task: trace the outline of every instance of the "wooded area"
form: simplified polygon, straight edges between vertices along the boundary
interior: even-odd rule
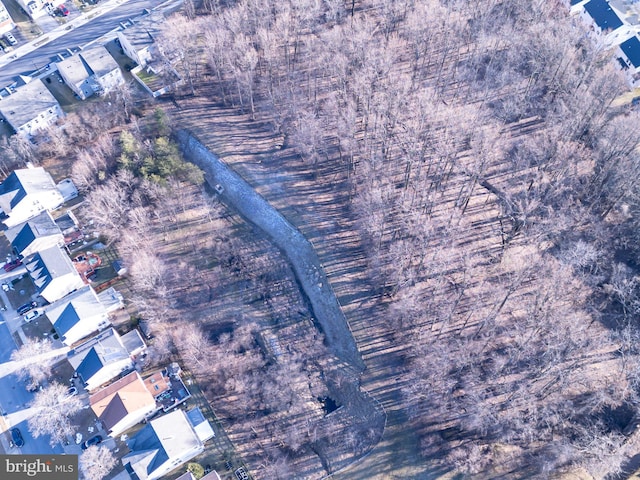
[[[104,116],[104,124],[124,133],[99,133],[87,128],[92,107],[72,118],[75,127],[53,135],[56,155],[74,155],[74,181],[88,194],[89,215],[116,240],[130,266],[139,311],[155,325],[157,359],[177,350],[190,369],[209,384],[208,394],[257,478],[319,478],[372,450],[378,424],[363,432],[355,416],[326,422],[314,398],[347,391],[360,381],[343,375],[320,341],[306,329],[309,311],[280,252],[189,182],[202,180],[197,173],[181,164],[168,125],[207,130],[235,111],[268,137],[271,148],[258,165],[238,164],[271,202],[294,205],[303,196],[312,214],[293,207],[288,214],[315,243],[348,312],[368,303],[376,314],[364,320],[348,316],[370,372],[386,362],[393,370],[382,382],[401,395],[380,395],[386,408],[403,412],[395,427],[420,439],[420,464],[487,478],[508,474],[510,478],[542,477],[570,471],[598,478],[619,472],[638,451],[636,434],[627,427],[637,413],[640,372],[640,308],[637,235],[640,210],[639,113],[614,101],[626,88],[609,52],[596,46],[563,2],[407,0],[185,1],[185,11],[168,19],[161,43],[166,52],[180,53],[179,72],[186,82],[167,118],[161,109],[144,118],[127,92],[120,93]],[[260,341],[275,321],[292,342],[289,363],[277,363]],[[37,160],[43,153],[16,139],[1,148],[12,161]],[[328,465],[319,439],[335,437],[348,451],[336,465]],[[368,346],[378,337],[394,347],[393,357],[378,358]],[[366,280],[357,285],[348,272],[366,262]],[[177,233],[197,226],[210,233],[178,238]],[[348,247],[329,242],[346,229]],[[229,137],[227,141],[240,151],[253,144]],[[71,153],[64,135],[72,136],[77,147]],[[330,252],[350,251],[350,257],[333,258]],[[390,440],[385,447],[392,457],[397,446]],[[365,372],[364,388],[375,381]],[[260,179],[282,177],[267,186]],[[339,434],[330,429],[343,421]]]
[[[471,473],[514,471],[525,477],[581,466],[596,477],[618,470],[626,455],[623,430],[636,408],[638,355],[632,339],[637,336],[635,250],[638,114],[628,107],[613,107],[612,102],[626,87],[612,64],[611,53],[595,47],[562,2],[465,2],[447,1],[275,2],[209,2],[167,22],[165,46],[184,52],[180,73],[203,95],[240,109],[282,135],[282,149],[293,148],[315,171],[318,186],[346,176],[351,212],[357,217],[372,281],[387,309],[388,327],[403,352],[408,377],[403,406],[421,437],[424,458]]]

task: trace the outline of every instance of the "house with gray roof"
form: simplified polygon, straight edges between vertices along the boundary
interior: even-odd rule
[[[161,12],[154,12],[148,16],[143,18],[137,23],[132,26],[117,32],[118,39],[123,50],[126,55],[140,66],[143,66],[150,62],[154,57],[158,55],[157,45],[155,41],[161,31],[165,18]]]
[[[14,170],[0,185],[0,218],[7,228],[14,227],[27,221],[44,211],[51,211],[63,204],[63,198],[48,172],[41,167]]]
[[[133,370],[135,357],[146,350],[146,345],[137,330],[132,330],[121,337],[114,328],[109,328],[77,346],[68,353],[68,360],[72,367],[84,384],[86,389],[90,391],[95,389],[124,373]]]
[[[118,64],[105,47],[100,45],[81,51],[80,55],[91,73],[89,80],[92,91],[99,95],[104,95],[112,91],[124,83],[124,78]]]
[[[128,444],[130,452],[122,458],[123,465],[132,477],[141,480],[155,480],[169,473],[195,457],[204,450],[204,445],[198,436],[185,411],[178,409],[151,421],[129,439]]]
[[[100,45],[87,49],[58,63],[58,71],[66,84],[79,98],[83,100],[95,94],[105,94],[124,83],[124,79],[117,63],[104,46]]]
[[[70,294],[60,298],[47,308],[47,315],[60,339],[65,345],[70,345],[93,333],[110,325],[109,317],[92,287],[84,284],[80,278],[81,284]]]
[[[84,286],[84,283],[68,255],[59,247],[55,246],[40,251],[35,254],[24,262],[28,272],[36,287],[38,294],[51,304],[61,299],[66,295]],[[49,313],[55,311],[55,308],[48,310],[48,315],[55,327],[55,323]]]
[[[59,118],[63,117],[63,113],[57,100],[40,80],[36,79],[16,89],[15,93],[6,97],[0,97],[0,114],[16,133],[29,137],[34,136],[40,131],[54,124]]]
[[[91,74],[86,65],[83,61],[80,55],[73,55],[57,63],[57,68],[58,72],[65,83],[78,97],[83,100],[94,94],[89,82],[89,78]]]
[[[17,226],[8,229],[5,234],[11,245],[15,253],[20,256],[27,257],[41,250],[56,246],[60,247],[64,245],[64,237],[60,229],[48,211],[44,211],[26,222]]]

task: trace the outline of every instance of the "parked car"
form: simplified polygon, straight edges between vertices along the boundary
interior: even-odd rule
[[[3,267],[6,272],[12,271],[22,264],[22,259],[16,259],[14,260],[6,263]]]
[[[9,32],[6,32],[4,36],[7,41],[12,46],[17,44],[18,43],[14,36]]]
[[[25,315],[25,314],[38,306],[38,304],[36,301],[32,301],[22,305],[17,308],[17,313],[21,315]]]
[[[27,324],[28,323],[39,317],[42,313],[40,310],[33,310],[29,312],[24,316],[24,319]]]
[[[74,386],[72,386],[68,388],[67,393],[68,396],[74,396],[78,394],[78,389]]]
[[[58,10],[62,16],[67,16],[71,13],[70,12],[67,7],[63,4],[61,4],[58,6]]]
[[[24,441],[20,431],[18,428],[12,428],[10,432],[11,432],[11,440],[13,445],[17,447],[21,447],[24,446]]]
[[[83,450],[88,448],[93,445],[97,445],[101,443],[103,439],[101,435],[95,435],[84,442],[81,447]]]

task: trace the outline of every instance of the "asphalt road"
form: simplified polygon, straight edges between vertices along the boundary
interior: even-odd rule
[[[57,53],[86,44],[104,35],[119,26],[120,22],[142,15],[144,9],[150,9],[159,4],[160,0],[129,0],[128,2],[80,27],[71,31],[65,35],[50,43],[45,45],[5,66],[0,69],[0,86],[7,86],[17,79],[19,75],[31,73],[35,70],[44,66],[54,60]]]

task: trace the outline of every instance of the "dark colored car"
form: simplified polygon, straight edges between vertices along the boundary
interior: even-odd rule
[[[16,259],[12,261],[5,264],[3,268],[4,268],[4,270],[8,272],[13,270],[17,268],[18,266],[22,265],[22,260],[20,259]]]
[[[67,7],[63,4],[61,4],[58,6],[58,10],[62,16],[67,16],[71,13],[70,12]]]
[[[11,440],[13,445],[17,447],[21,447],[24,445],[24,441],[20,431],[18,428],[12,428],[10,432],[11,432]]]
[[[84,442],[81,447],[83,450],[88,448],[93,445],[97,445],[101,443],[103,439],[101,435],[95,435]]]
[[[25,314],[34,308],[38,306],[37,302],[33,301],[22,305],[17,308],[17,313],[21,315]]]

